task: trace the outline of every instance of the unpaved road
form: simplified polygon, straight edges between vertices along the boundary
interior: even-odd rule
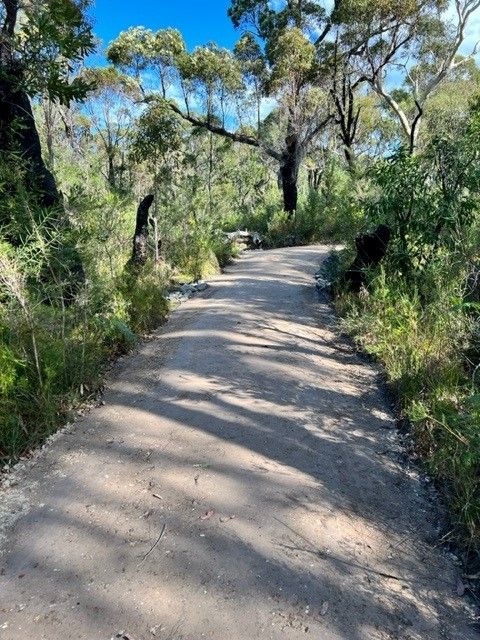
[[[7,640],[89,640],[122,637],[132,640],[201,640],[255,640],[260,638],[341,640],[469,640],[477,637],[457,589],[458,569],[436,545],[435,513],[416,474],[400,463],[395,427],[373,367],[361,361],[339,337],[330,308],[318,301],[312,275],[327,252],[322,246],[251,253],[215,281],[208,292],[179,309],[153,340],[118,365],[103,406],[93,410],[53,443],[2,497],[9,509],[23,508],[22,516],[6,531],[5,551],[0,560],[0,638]]]

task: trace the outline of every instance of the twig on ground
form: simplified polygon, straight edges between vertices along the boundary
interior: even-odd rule
[[[157,539],[153,545],[149,550],[144,556],[139,564],[143,563],[146,559],[153,551],[156,547],[160,541],[164,534],[166,529],[166,524],[164,524],[160,533]]]

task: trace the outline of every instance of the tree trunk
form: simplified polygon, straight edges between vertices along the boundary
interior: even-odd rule
[[[116,189],[116,169],[114,159],[114,152],[108,149],[107,153],[108,157],[108,167],[107,180],[110,187],[114,192]]]
[[[298,179],[300,163],[300,152],[298,139],[295,135],[291,135],[286,138],[286,148],[282,154],[280,166],[280,172],[281,184],[283,192],[284,210],[291,216],[296,212],[298,200]]]
[[[357,254],[352,264],[345,274],[345,278],[353,291],[359,292],[362,286],[367,283],[365,269],[376,266],[382,261],[386,254],[391,236],[391,231],[389,227],[385,225],[379,225],[373,232],[358,235],[355,240],[357,250]]]
[[[42,276],[38,284],[55,284],[62,304],[71,304],[85,277],[82,262],[70,230],[70,226],[64,210],[62,197],[57,188],[55,178],[43,161],[41,145],[29,97],[19,85],[19,71],[16,76],[10,68],[8,72],[4,71],[0,80],[0,154],[8,164],[15,161],[20,156],[25,174],[22,187],[39,206],[33,209],[32,223],[45,226],[56,231],[65,231],[59,237],[42,268]],[[33,228],[23,228],[7,239],[14,245],[19,245],[23,239]],[[6,185],[9,195],[14,197],[19,184]],[[58,303],[46,289],[42,294],[49,303]],[[5,220],[7,224],[11,221]]]
[[[324,169],[316,167],[318,168],[310,169],[308,171],[308,181],[309,189],[313,191],[318,191],[320,187],[322,176],[323,178]]]
[[[47,168],[42,158],[41,145],[34,118],[29,98],[25,92],[14,85],[14,81],[6,73],[0,81],[0,152],[9,153],[20,153],[26,165],[28,190],[35,194],[41,206],[50,207],[62,204],[53,175]]]
[[[344,152],[347,163],[349,173],[355,176],[356,172],[356,159],[352,144],[344,144]]]
[[[412,157],[416,154],[421,123],[422,123],[423,111],[421,106],[417,101],[417,114],[414,119],[412,123],[409,138],[409,153]]]
[[[53,103],[48,99],[44,99],[42,103],[42,107],[44,115],[47,153],[47,163],[50,170],[53,170],[55,163],[54,138],[54,133],[55,119]]]
[[[142,266],[146,263],[148,256],[148,237],[149,211],[154,199],[154,195],[148,194],[141,202],[137,210],[136,226],[134,235],[132,256],[130,262],[131,265],[138,268]]]

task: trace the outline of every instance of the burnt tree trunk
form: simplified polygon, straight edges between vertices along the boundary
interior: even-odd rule
[[[360,112],[360,107],[356,107],[357,97],[355,91],[363,81],[363,77],[353,79],[352,75],[353,71],[353,67],[350,63],[350,54],[345,58],[338,54],[338,39],[335,43],[335,53],[333,69],[332,87],[330,91],[331,96],[336,109],[336,122],[339,127],[339,135],[343,144],[345,157],[349,171],[354,174],[356,170],[356,161],[354,149],[354,145],[358,132]]]
[[[21,69],[14,73],[14,69],[3,66],[0,75],[0,156],[8,163],[18,163],[19,157],[24,171],[23,187],[38,207],[34,207],[32,223],[60,232],[59,240],[51,250],[43,266],[39,286],[46,302],[55,304],[61,300],[63,304],[70,304],[74,299],[80,285],[84,282],[85,278],[81,257],[76,248],[70,225],[64,209],[63,200],[57,188],[55,179],[43,160],[41,145],[29,97],[20,85]],[[26,227],[11,232],[7,239],[14,245],[18,246],[33,228]],[[5,185],[6,194],[14,198],[19,184]],[[49,292],[43,287],[48,284],[55,284],[55,289]],[[11,216],[8,207],[3,210],[3,216]],[[11,218],[1,221],[9,226]]]
[[[389,227],[385,225],[380,225],[372,232],[358,235],[355,241],[357,254],[353,262],[348,270],[345,274],[345,278],[353,291],[359,292],[362,286],[366,284],[366,278],[365,269],[377,266],[385,256],[390,241],[391,231]]]
[[[110,187],[115,192],[117,184],[116,175],[116,171],[114,154],[113,150],[108,149],[107,153],[108,161],[108,167],[107,180]]]
[[[324,170],[320,168],[308,169],[308,185],[310,190],[317,191],[319,190],[324,171]]]
[[[4,74],[0,81],[0,152],[6,154],[20,154],[25,163],[28,191],[35,195],[40,205],[44,207],[62,206],[62,201],[52,174],[47,168],[42,157],[41,145],[28,95],[18,86],[18,80],[13,79],[10,74]]]
[[[286,148],[282,154],[280,166],[280,175],[283,194],[284,210],[291,216],[296,212],[298,200],[298,181],[300,162],[300,151],[298,137],[294,135],[291,135],[286,138]]]
[[[149,212],[154,200],[154,195],[148,194],[140,203],[137,210],[136,225],[133,242],[133,249],[130,264],[135,267],[142,267],[146,262],[148,258]]]

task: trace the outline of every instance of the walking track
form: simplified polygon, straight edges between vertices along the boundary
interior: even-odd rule
[[[238,640],[311,638],[317,640],[470,640],[477,637],[458,591],[459,568],[436,543],[436,514],[416,473],[402,463],[394,423],[374,367],[362,361],[339,336],[332,310],[315,293],[313,275],[328,251],[323,246],[250,253],[214,281],[207,292],[178,309],[155,337],[116,366],[103,406],[94,409],[52,443],[40,457],[17,476],[18,485],[0,493],[5,517],[17,511],[18,519],[6,527],[0,564],[0,638],[7,640],[109,640],[116,637],[133,640]]]

